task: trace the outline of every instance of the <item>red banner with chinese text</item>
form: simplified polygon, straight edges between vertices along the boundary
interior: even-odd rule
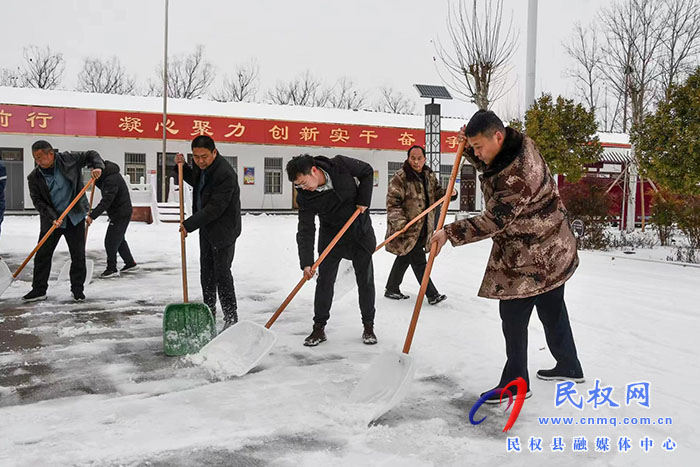
[[[340,124],[218,117],[206,117],[186,115],[170,115],[166,124],[169,139],[188,141],[199,135],[206,134],[218,142],[277,145],[363,148],[385,150],[405,150],[415,144],[424,145],[425,132],[421,129],[385,127],[349,124]],[[0,132],[27,134],[66,135],[123,138],[162,139],[162,114],[115,111],[89,110],[9,105],[0,104]],[[453,152],[457,145],[455,132],[442,132],[442,152]]]

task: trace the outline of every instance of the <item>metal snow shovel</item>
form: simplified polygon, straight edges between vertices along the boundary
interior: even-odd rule
[[[437,245],[433,242],[423,277],[402,353],[394,352],[387,352],[379,356],[372,364],[367,372],[350,395],[350,401],[357,403],[371,404],[373,421],[390,410],[403,399],[409,388],[415,372],[415,363],[412,357],[408,355],[429,280],[432,267],[437,251]],[[459,169],[459,164],[465,143],[461,142],[458,148],[446,193],[451,195]],[[438,223],[436,230],[443,228],[449,203],[445,202],[442,206]]]
[[[163,318],[163,342],[165,354],[169,356],[178,356],[197,352],[209,342],[216,334],[215,321],[210,309],[203,303],[189,303],[188,296],[185,237],[185,232],[180,232],[183,294],[183,303],[170,304],[166,306]],[[184,220],[183,177],[183,165],[181,162],[178,166],[180,217],[180,225]]]
[[[57,283],[68,280],[70,275],[70,269],[71,261],[66,261],[63,266],[56,280]],[[86,279],[85,283],[86,285],[91,283],[93,277],[94,267],[94,261],[86,257]],[[94,185],[89,198],[89,207],[87,215],[89,216],[92,210],[95,190]],[[86,222],[84,240],[87,250],[87,239],[89,226]]]
[[[10,274],[9,269],[5,263],[0,260],[0,296],[18,276],[31,259],[51,235],[57,227],[53,225],[46,233],[20,266],[17,269],[14,274]],[[70,211],[81,198],[90,186],[94,185],[95,179],[93,177],[81,190],[64,211],[58,218],[59,223],[63,221]]]
[[[220,334],[202,349],[199,355],[203,361],[202,365],[214,371],[236,376],[242,376],[256,366],[270,351],[276,340],[276,335],[269,329],[302,287],[308,280],[304,275],[296,286],[264,326],[248,321],[242,321],[232,326]],[[361,212],[357,209],[311,267],[312,275]]]

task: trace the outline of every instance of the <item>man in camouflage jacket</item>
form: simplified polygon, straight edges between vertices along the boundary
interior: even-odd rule
[[[450,223],[432,237],[440,249],[448,238],[454,247],[492,237],[493,245],[485,275],[479,293],[480,297],[499,299],[499,308],[506,345],[507,359],[498,388],[502,388],[520,376],[529,384],[527,365],[527,328],[533,307],[537,307],[538,315],[543,324],[547,343],[557,363],[552,370],[539,370],[536,375],[539,379],[584,381],[582,369],[578,359],[564,298],[564,284],[573,274],[579,263],[575,242],[566,211],[548,167],[531,139],[510,128],[505,129],[502,122],[492,111],[479,110],[459,135],[468,139],[469,146],[464,154],[479,172],[485,205],[483,215]],[[492,402],[498,403],[498,394]]]
[[[440,184],[432,170],[425,164],[426,160],[424,148],[417,145],[408,149],[406,160],[390,181],[386,196],[387,216],[387,227],[386,238],[403,229],[407,223],[418,216],[426,209],[445,195],[445,190]],[[420,221],[415,223],[402,234],[387,244],[385,248],[388,252],[397,255],[386,283],[385,297],[398,300],[410,298],[399,290],[407,267],[411,266],[420,285],[426,266],[425,249],[430,247],[430,241],[439,213],[439,208],[435,208]],[[439,293],[432,280],[429,280],[426,295],[430,304],[434,305],[446,299],[445,295]],[[457,198],[455,192],[453,198]]]

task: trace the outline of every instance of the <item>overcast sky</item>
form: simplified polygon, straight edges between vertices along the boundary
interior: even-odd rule
[[[441,84],[433,60],[435,53],[433,40],[446,37],[447,0],[356,0],[350,1],[316,0],[277,1],[267,0],[170,0],[169,55],[192,52],[197,44],[204,44],[207,57],[217,67],[217,87],[226,73],[231,73],[236,65],[255,58],[260,66],[261,91],[258,98],[278,80],[288,80],[307,69],[330,84],[342,76],[350,78],[361,88],[370,90],[385,86],[393,87],[416,100],[416,111],[421,112],[422,103],[413,87],[412,83]],[[52,48],[63,53],[66,60],[66,72],[61,87],[73,90],[84,58],[117,56],[142,86],[163,59],[163,34],[164,0],[32,0],[4,2],[2,9],[3,45],[0,49],[0,67],[13,68],[22,63],[22,46],[50,44]],[[571,63],[564,53],[561,42],[569,38],[575,22],[589,23],[602,7],[612,2],[604,0],[539,0],[536,95],[545,92],[575,97],[573,81],[564,74]],[[513,17],[513,27],[519,35],[519,48],[511,64],[510,83],[515,83],[510,94],[498,101],[493,108],[505,118],[516,116],[524,108],[525,58],[527,0],[504,0],[504,22]],[[465,115],[464,104],[454,101],[443,105],[444,115]]]

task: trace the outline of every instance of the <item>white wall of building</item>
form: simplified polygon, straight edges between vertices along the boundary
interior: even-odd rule
[[[240,186],[242,208],[246,210],[266,209],[273,210],[293,209],[293,184],[287,180],[286,173],[282,173],[282,194],[264,194],[264,162],[266,157],[277,157],[283,159],[283,168],[293,156],[305,153],[332,157],[338,153],[365,161],[378,171],[378,184],[373,191],[371,209],[385,209],[385,199],[388,186],[388,162],[403,162],[406,157],[405,151],[372,150],[345,148],[340,153],[338,148],[302,147],[243,144],[218,144],[217,146],[224,156],[237,156],[238,181]],[[124,139],[62,136],[44,136],[0,134],[0,148],[22,148],[24,161],[24,178],[35,168],[30,146],[38,139],[45,139],[60,151],[77,151],[96,150],[102,157],[118,164],[124,174],[125,153],[146,153],[146,172],[156,170],[158,153],[162,151],[162,142],[157,140]],[[190,150],[189,143],[184,141],[172,141],[167,144],[167,152],[181,152],[187,154]],[[245,185],[243,179],[243,167],[255,167],[255,185]],[[26,180],[24,186],[24,209],[33,209]],[[459,198],[449,204],[451,210],[459,210]],[[454,155],[445,153],[443,164],[452,162]],[[99,189],[95,196],[95,203],[99,202]]]

